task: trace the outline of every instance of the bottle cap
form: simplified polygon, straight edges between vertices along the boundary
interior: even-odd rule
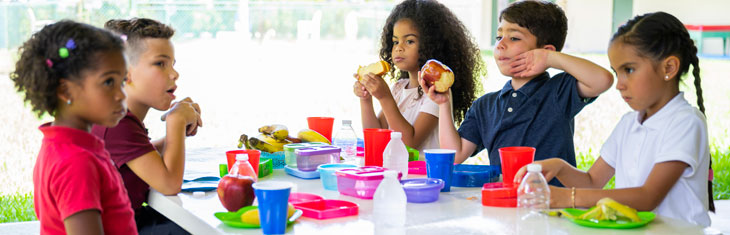
[[[248,158],[248,154],[237,154],[236,156],[236,160],[239,161],[248,161],[249,157]]]
[[[383,175],[385,176],[383,177],[390,178],[396,178],[398,174],[398,172],[393,170],[387,170],[385,171],[384,171]]]
[[[536,172],[540,173],[542,170],[542,168],[540,164],[536,164],[532,163],[534,164],[528,164],[527,167],[527,171],[530,172]]]
[[[351,125],[351,120],[342,120],[342,125]]]
[[[400,139],[402,136],[401,132],[398,132],[392,131],[390,137],[391,135],[391,139],[395,138]]]

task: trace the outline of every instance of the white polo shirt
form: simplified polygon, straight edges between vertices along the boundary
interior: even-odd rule
[[[710,156],[706,121],[704,115],[685,100],[682,91],[656,113],[640,124],[640,119],[644,114],[637,111],[627,113],[621,119],[600,151],[601,156],[609,165],[615,169],[615,184],[616,188],[638,187],[643,185],[654,165],[658,163],[670,161],[680,161],[689,165],[654,212],[663,216],[680,219],[704,226],[709,226],[711,222],[708,213],[708,177]]]
[[[405,119],[413,126],[417,118],[420,113],[426,113],[434,116],[438,118],[439,108],[437,104],[431,100],[425,92],[420,98],[419,96],[417,87],[405,89],[409,82],[409,79],[400,79],[393,85],[391,90],[398,108]],[[425,139],[418,149],[420,153],[419,156],[422,160],[424,155],[423,152],[424,149],[432,149],[439,148],[438,131],[438,126],[436,125],[431,133]]]

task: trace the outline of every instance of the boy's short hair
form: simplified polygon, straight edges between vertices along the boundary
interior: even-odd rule
[[[146,18],[133,18],[128,20],[124,19],[115,19],[107,21],[104,27],[109,30],[119,34],[126,38],[126,45],[127,43],[126,53],[130,61],[130,64],[136,64],[140,56],[146,49],[143,40],[150,38],[170,39],[174,35],[175,31],[173,28],[158,21]]]
[[[547,45],[554,45],[557,51],[561,51],[564,45],[567,32],[567,18],[563,10],[554,3],[542,1],[520,1],[511,4],[500,13],[499,21],[505,20],[509,22],[514,23],[529,30],[530,33],[536,36],[537,40],[537,46],[540,47]]]

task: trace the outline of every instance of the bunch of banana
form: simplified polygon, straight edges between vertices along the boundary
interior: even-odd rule
[[[325,137],[319,133],[313,130],[309,129],[304,129],[300,131],[299,130],[297,137],[303,141],[304,142],[322,142],[324,143],[331,144],[329,140]]]
[[[641,220],[638,215],[636,209],[627,206],[619,203],[614,200],[610,198],[606,197],[598,201],[595,207],[588,211],[574,218],[574,219],[591,220],[595,220],[599,221],[608,220],[613,221],[622,220],[634,222],[638,222]],[[567,216],[571,213],[561,213]]]
[[[270,136],[276,140],[280,141],[285,139],[289,137],[289,132],[287,127],[283,125],[277,124],[273,124],[271,125],[267,125],[263,126],[258,129],[259,133],[261,133]]]
[[[269,135],[261,134],[257,136],[248,138],[248,143],[252,148],[267,152],[272,153],[280,151],[283,151],[283,146],[286,144],[293,143],[290,141],[285,139],[280,141],[275,139]]]

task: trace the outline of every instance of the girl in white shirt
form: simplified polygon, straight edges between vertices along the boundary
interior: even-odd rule
[[[635,17],[619,28],[611,40],[608,50],[609,61],[617,77],[617,88],[626,102],[634,111],[624,115],[600,151],[600,156],[587,172],[581,171],[556,158],[539,162],[547,179],[557,177],[567,188],[551,188],[551,207],[592,207],[600,198],[608,197],[641,211],[653,211],[660,215],[683,220],[703,226],[710,226],[709,210],[714,210],[711,195],[711,184],[707,184],[710,167],[710,157],[707,128],[705,117],[697,54],[697,49],[684,26],[675,16],[662,12],[656,12]],[[679,91],[679,83],[681,76],[687,73],[692,64],[699,109],[691,106],[684,98],[684,93]],[[615,175],[616,189],[606,190],[601,189]],[[525,169],[519,171],[514,180],[521,179]]]
[[[406,0],[396,6],[387,19],[381,37],[380,59],[390,64],[390,76],[397,80],[390,90],[384,79],[371,73],[358,78],[354,85],[354,92],[360,99],[363,128],[378,128],[391,129],[402,133],[402,140],[408,146],[421,150],[431,148],[439,148],[438,137],[438,106],[425,95],[418,82],[418,72],[428,59],[437,59],[451,68],[455,76],[455,81],[451,88],[453,94],[454,120],[457,124],[463,120],[464,114],[476,97],[476,88],[479,83],[479,75],[483,74],[483,64],[479,50],[464,26],[450,10],[436,1]],[[372,96],[379,101],[382,111],[376,116],[373,106]]]

